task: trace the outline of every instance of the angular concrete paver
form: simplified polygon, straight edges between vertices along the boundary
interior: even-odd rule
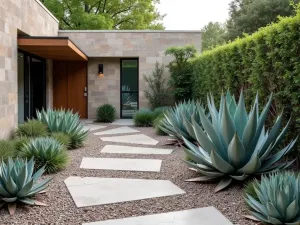
[[[114,203],[138,200],[175,195],[180,194],[184,194],[185,192],[171,182],[167,180],[157,180],[135,179],[112,178],[80,177],[69,177],[64,181],[77,207],[81,207]]]
[[[116,125],[129,126],[133,126],[134,124],[133,120],[131,119],[118,119],[116,120],[111,124]]]
[[[221,214],[218,210],[213,207],[207,207],[205,208],[201,208],[181,211],[159,214],[151,215],[121,219],[96,222],[89,223],[85,223],[82,225],[233,225],[228,219]]]
[[[83,124],[89,124],[94,123],[94,120],[90,119],[82,119],[79,121]]]
[[[110,153],[129,154],[159,154],[164,155],[171,154],[173,150],[171,149],[152,148],[140,147],[123,146],[115,145],[106,145],[101,151],[101,153]]]
[[[162,161],[163,160],[149,159],[138,159],[116,158],[83,158],[81,163],[80,168],[87,169],[96,169],[111,170],[132,171],[154,172],[160,172]]]
[[[105,128],[107,127],[105,126],[95,124],[85,124],[84,127],[85,130],[93,131]]]
[[[94,135],[110,135],[121,134],[125,134],[136,133],[140,131],[134,129],[127,126],[123,126],[125,127],[121,127],[108,130],[100,132],[94,133]]]
[[[137,135],[129,135],[121,136],[105,137],[101,137],[101,140],[104,141],[122,143],[134,144],[151,145],[155,145],[159,142],[143,134],[139,134]]]

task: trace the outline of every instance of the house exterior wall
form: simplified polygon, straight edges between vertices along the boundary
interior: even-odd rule
[[[46,8],[37,0],[0,0],[0,77],[0,138],[4,138],[8,137],[13,127],[17,125],[18,119],[18,93],[17,66],[18,54],[17,37],[18,33],[34,36],[57,36],[58,28],[58,22]]]
[[[165,50],[169,47],[174,46],[183,46],[189,44],[194,45],[200,53],[201,51],[201,31],[59,31],[59,36],[67,36],[89,57],[88,68],[88,114],[89,118],[94,119],[96,114],[96,107],[105,103],[109,103],[115,106],[120,116],[120,58],[139,58],[139,108],[148,107],[148,102],[144,95],[144,91],[147,87],[145,82],[142,76],[151,74],[157,61],[166,65],[170,62],[171,58],[164,55]],[[97,77],[98,69],[97,64],[104,64],[104,78]]]

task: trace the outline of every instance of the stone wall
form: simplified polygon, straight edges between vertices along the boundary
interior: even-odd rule
[[[17,74],[17,60],[18,56],[17,53],[18,49],[17,42],[17,35],[20,34],[24,35],[25,34],[33,36],[57,36],[58,28],[58,22],[48,10],[37,0],[0,0],[0,138],[7,138],[13,127],[17,125],[18,117],[18,97],[17,93],[18,89]]]
[[[59,36],[67,36],[89,57],[88,82],[89,93],[88,98],[89,104],[89,118],[94,118],[95,114],[95,107],[104,103],[111,103],[116,107],[119,113],[120,103],[120,62],[119,58],[128,58],[132,57],[139,58],[139,100],[140,108],[148,107],[148,103],[144,95],[144,91],[146,87],[143,77],[152,73],[156,61],[166,64],[170,63],[170,57],[163,56],[165,51],[169,46],[183,46],[189,44],[193,44],[201,53],[201,31],[59,31]],[[104,63],[104,69],[108,69],[108,76],[102,80],[97,77],[97,64]]]
[[[88,118],[96,118],[96,110],[99,105],[107,103],[111,104],[115,107],[117,111],[117,115],[120,115],[120,58],[90,58],[88,64]],[[101,78],[97,76],[98,72],[98,65],[103,63],[104,67],[104,76],[105,77]]]

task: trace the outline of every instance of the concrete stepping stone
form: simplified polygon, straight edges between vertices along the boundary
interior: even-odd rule
[[[82,224],[85,225],[234,225],[214,207],[207,207],[205,208],[201,208],[181,211],[166,213],[151,215],[135,217],[127,218],[123,219],[111,220],[97,222],[87,223]]]
[[[105,137],[101,137],[102,142],[103,141],[112,142],[123,143],[134,144],[151,145],[155,145],[159,142],[143,134],[139,134],[137,135],[129,135],[121,136]]]
[[[111,124],[115,125],[128,126],[133,126],[134,124],[133,120],[131,119],[118,119],[116,120]]]
[[[100,132],[94,133],[94,135],[106,135],[123,134],[136,133],[140,131],[134,129],[127,126],[123,126],[125,127],[121,127],[108,130]]]
[[[100,205],[123,202],[146,199],[173,195],[184,194],[185,192],[177,186],[171,182],[167,180],[158,180],[136,179],[110,178],[84,177],[77,177],[71,176],[64,181],[77,207],[84,207],[96,205]]]
[[[94,124],[85,124],[83,128],[83,129],[91,131],[93,131],[105,128],[107,127],[105,126]]]
[[[132,171],[153,172],[160,172],[162,161],[163,160],[149,159],[138,159],[116,158],[83,158],[81,163],[80,168],[87,169],[94,169],[111,170]]]
[[[90,124],[94,123],[94,120],[90,119],[82,119],[79,121],[83,124]]]
[[[148,154],[159,154],[164,155],[171,154],[173,151],[173,149],[152,148],[138,147],[124,146],[114,145],[106,145],[101,151],[101,153],[108,153],[127,154],[143,154],[141,155]]]

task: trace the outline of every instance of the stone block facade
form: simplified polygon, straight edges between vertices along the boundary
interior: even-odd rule
[[[17,70],[18,53],[17,36],[20,35],[43,36],[57,36],[58,28],[58,20],[37,0],[0,0],[0,78],[0,138],[4,138],[8,137],[13,127],[17,125],[18,119],[18,93]]]
[[[169,47],[174,46],[183,46],[189,44],[194,45],[200,53],[201,51],[201,31],[59,31],[59,36],[67,36],[89,57],[88,68],[88,112],[89,118],[95,118],[96,107],[105,103],[109,103],[115,106],[120,116],[120,58],[139,58],[139,108],[148,107],[148,102],[144,95],[144,91],[147,87],[143,77],[152,73],[156,62],[162,63],[166,65],[170,62],[171,58],[164,55],[165,50]],[[100,78],[97,76],[98,70],[97,64],[104,64],[104,70],[105,78]]]

